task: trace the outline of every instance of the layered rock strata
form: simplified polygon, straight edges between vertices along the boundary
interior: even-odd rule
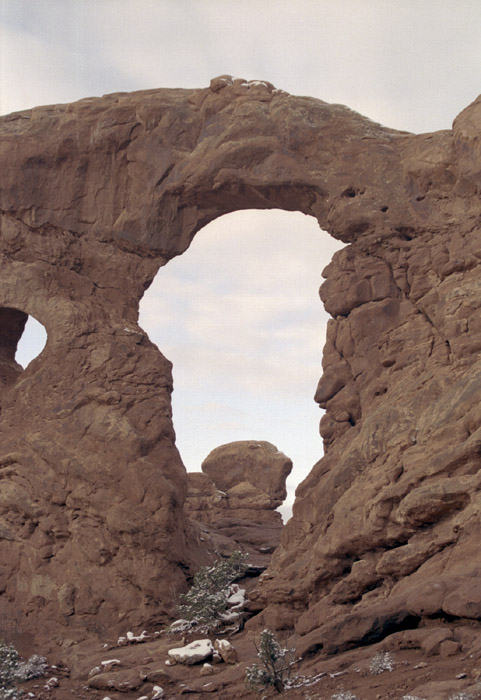
[[[37,108],[0,118],[1,189],[0,364],[2,387],[0,422],[0,630],[37,633],[45,628],[99,633],[165,615],[187,569],[200,563],[204,552],[183,511],[188,479],[175,445],[171,416],[171,367],[137,324],[139,301],[159,267],[186,250],[196,232],[219,215],[243,208],[282,208],[316,216],[321,229],[348,244],[327,267],[321,296],[331,316],[317,400],[327,410],[320,427],[327,452],[298,490],[294,513],[256,597],[265,619],[295,626],[304,651],[334,650],[376,639],[429,618],[477,622],[480,617],[480,412],[481,284],[480,280],[481,98],[458,115],[452,129],[417,136],[380,126],[342,106],[286,94],[266,82],[234,80],[225,75],[201,90],[155,90],[85,99],[73,104]],[[49,332],[45,350],[23,373],[13,358],[27,313],[38,319]]]
[[[204,532],[211,538],[219,534],[228,541],[218,541],[218,548],[226,547],[231,550],[233,545],[249,554],[249,563],[255,567],[266,568],[272,553],[279,543],[283,525],[281,514],[276,510],[286,498],[286,480],[292,469],[292,461],[268,441],[238,441],[215,448],[202,463],[202,472],[192,472],[187,474],[188,491],[185,503],[185,511],[191,519],[208,526]]]

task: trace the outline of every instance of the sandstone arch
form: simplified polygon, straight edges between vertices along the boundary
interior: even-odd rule
[[[47,328],[51,342],[28,382],[5,391],[0,426],[3,458],[1,610],[25,630],[38,630],[41,622],[99,633],[162,616],[171,596],[161,580],[182,586],[182,569],[204,555],[193,548],[190,526],[182,515],[186,476],[175,448],[170,411],[170,367],[137,326],[137,303],[160,265],[184,251],[199,228],[222,213],[248,207],[296,209],[315,216],[323,229],[351,245],[334,257],[321,292],[332,320],[317,399],[328,408],[323,428],[328,453],[299,488],[293,517],[256,600],[266,620],[278,625],[295,625],[304,649],[334,649],[369,640],[425,616],[446,615],[477,620],[481,615],[479,595],[479,358],[479,221],[481,100],[477,100],[456,119],[452,130],[416,136],[382,127],[341,106],[286,94],[263,82],[248,83],[222,77],[203,90],[152,90],[30,110],[0,119],[2,179],[2,265],[0,304],[32,312]]]

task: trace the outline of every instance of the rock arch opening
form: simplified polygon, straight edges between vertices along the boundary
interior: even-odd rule
[[[199,231],[188,251],[161,269],[143,299],[140,308],[140,324],[174,365],[173,415],[178,447],[188,471],[198,471],[207,454],[219,445],[238,440],[266,440],[273,443],[293,460],[294,468],[288,483],[288,495],[284,515],[289,513],[295,487],[322,455],[322,443],[318,429],[320,414],[313,398],[321,370],[322,351],[328,317],[318,296],[322,270],[342,244],[321,230],[315,218],[296,212],[274,209],[236,211],[218,218]]]
[[[44,327],[35,319],[19,309],[10,307],[0,307],[0,385],[6,386],[12,385],[27,366],[42,350],[45,345],[47,335]]]
[[[43,350],[47,341],[47,332],[44,326],[32,316],[28,316],[26,322],[23,332],[19,340],[15,357],[16,361],[25,369]]]

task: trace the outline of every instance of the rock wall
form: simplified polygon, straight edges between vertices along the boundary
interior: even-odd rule
[[[159,267],[186,249],[197,231],[216,216],[242,208],[282,208],[316,216],[321,228],[350,245],[333,258],[320,294],[332,316],[316,400],[327,409],[320,426],[327,453],[299,488],[293,515],[255,601],[269,624],[296,627],[305,651],[362,644],[430,616],[477,619],[481,616],[479,535],[480,477],[480,284],[481,98],[461,113],[450,130],[417,136],[383,127],[341,106],[289,95],[265,82],[234,80],[222,75],[202,90],[155,90],[85,99],[73,104],[41,107],[0,118],[1,306],[0,370],[2,374],[0,426],[0,631],[71,630],[71,636],[120,628],[163,617],[184,580],[184,570],[202,561],[203,549],[183,512],[187,477],[174,443],[170,404],[171,367],[137,324],[138,303]],[[48,330],[48,342],[42,354],[22,373],[13,358],[27,313],[37,318]]]

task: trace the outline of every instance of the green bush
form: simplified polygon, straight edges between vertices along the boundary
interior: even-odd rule
[[[255,664],[247,668],[245,678],[246,686],[251,690],[260,692],[266,688],[273,687],[279,693],[283,692],[288,686],[288,681],[291,669],[293,663],[292,658],[293,651],[282,647],[276,639],[272,631],[268,629],[264,629],[260,636],[260,639],[257,656],[262,664]]]
[[[246,562],[247,556],[238,551],[231,554],[229,558],[217,560],[212,566],[204,566],[195,574],[192,587],[187,593],[181,596],[181,602],[178,607],[178,613],[189,622],[207,630],[217,627],[222,623],[222,616],[228,609],[228,599],[231,592],[229,586],[237,579],[243,576],[248,567]]]

